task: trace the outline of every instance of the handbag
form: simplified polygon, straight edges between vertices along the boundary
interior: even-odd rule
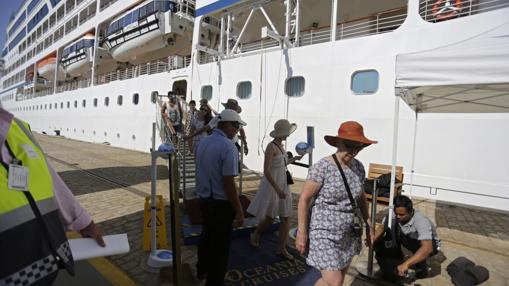
[[[355,236],[361,237],[363,233],[363,221],[361,213],[356,201],[354,199],[351,193],[348,182],[339,162],[335,154],[332,155],[332,156],[340,172],[345,185],[346,190],[352,206],[353,208],[354,213],[354,217],[352,227],[352,231]]]
[[[281,152],[283,155],[285,163],[286,174],[287,184],[290,185],[294,184],[294,181],[292,175],[287,168],[287,163],[285,154],[281,148],[280,147],[280,146],[274,143]]]
[[[290,185],[294,184],[293,178],[291,174],[287,169],[286,172],[287,184]]]

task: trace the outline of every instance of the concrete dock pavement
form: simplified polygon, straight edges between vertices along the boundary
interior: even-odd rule
[[[36,134],[37,139],[47,155],[49,161],[71,189],[79,201],[99,224],[110,234],[127,233],[131,249],[130,253],[104,258],[112,265],[108,266],[95,265],[99,268],[115,267],[106,271],[126,279],[131,282],[118,282],[113,278],[100,274],[93,262],[83,266],[76,277],[56,285],[116,285],[171,285],[171,274],[167,270],[161,276],[157,270],[149,269],[146,265],[147,254],[142,250],[143,228],[143,211],[145,198],[150,192],[150,154],[98,144],[94,144],[58,137]],[[443,243],[441,260],[431,261],[433,277],[417,280],[413,285],[452,285],[445,269],[448,264],[458,256],[464,256],[485,267],[490,271],[490,279],[481,285],[509,285],[509,272],[506,267],[509,263],[509,214],[490,210],[454,205],[428,200],[415,200],[415,208],[429,216],[437,225],[437,232]],[[192,273],[196,259],[196,247],[190,246],[183,249],[182,260],[186,265],[184,285],[198,285],[198,281],[193,278]],[[158,169],[158,191],[167,201],[168,197],[168,172],[164,161],[160,159]],[[244,192],[248,197],[254,197],[261,176],[253,172],[246,172],[243,180]],[[355,269],[351,266],[344,285],[389,285],[380,281],[369,281],[359,276]],[[297,180],[292,187],[293,207],[292,226],[296,225],[298,195],[303,185],[302,181]],[[362,253],[352,261],[352,265],[367,258],[367,249],[363,249]],[[376,221],[380,222],[386,208],[379,206]],[[97,284],[88,281],[83,276],[90,278],[97,273],[103,278],[97,278]],[[370,162],[362,162],[366,165]]]

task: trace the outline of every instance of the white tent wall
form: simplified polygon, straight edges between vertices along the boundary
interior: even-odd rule
[[[419,113],[417,125],[414,175],[412,193],[416,196],[429,198],[509,211],[509,152],[506,147],[509,140],[507,129],[501,130],[499,126],[509,126],[509,21],[497,27],[468,39],[439,48],[421,52],[398,55],[396,61],[396,95],[394,124],[395,148],[393,152],[393,166],[398,165],[412,166],[412,162],[399,162],[398,157],[413,158],[407,152],[412,149],[414,138],[398,138],[398,134],[414,134],[408,130],[408,114],[409,110]],[[420,153],[424,154],[423,149],[432,154],[434,150],[446,151],[447,157],[440,156],[431,160],[421,157]],[[400,104],[400,98],[408,105]],[[435,113],[431,117],[425,113]],[[482,160],[472,158],[482,156]],[[501,120],[508,124],[500,124]],[[468,119],[463,114],[468,113]],[[464,142],[475,144],[462,144]]]

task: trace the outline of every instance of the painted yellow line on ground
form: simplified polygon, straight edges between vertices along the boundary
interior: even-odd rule
[[[136,286],[139,285],[127,275],[128,274],[118,267],[113,263],[107,259],[103,257],[99,257],[97,258],[89,259],[87,260],[90,264],[98,272],[110,283],[114,286]],[[78,238],[83,237],[77,232],[67,232],[66,235],[69,238]]]
[[[88,262],[107,280],[114,286],[134,286],[139,285],[133,281],[124,271],[119,268],[114,264],[107,259],[103,257],[89,259]]]

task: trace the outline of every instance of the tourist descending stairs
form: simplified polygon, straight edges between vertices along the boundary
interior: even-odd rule
[[[163,102],[160,96],[157,96],[156,103],[156,119],[157,131],[159,135],[160,142],[169,144],[176,149],[175,156],[177,160],[179,185],[179,207],[182,215],[181,220],[183,239],[184,244],[189,245],[198,243],[201,231],[201,214],[199,206],[199,199],[196,193],[195,168],[195,158],[189,150],[187,142],[183,139],[181,135],[172,135],[168,127],[165,119],[161,113]],[[241,175],[237,180],[237,184],[240,196],[242,194],[243,182],[254,181],[258,181],[262,175],[247,168],[242,164],[243,168]],[[233,236],[248,236],[256,225],[254,218],[248,218],[243,226],[235,230]],[[182,102],[182,106],[183,114],[187,109],[187,103]],[[278,222],[272,228],[277,229]],[[185,118],[182,124],[186,125]],[[240,159],[242,163],[242,155]]]

